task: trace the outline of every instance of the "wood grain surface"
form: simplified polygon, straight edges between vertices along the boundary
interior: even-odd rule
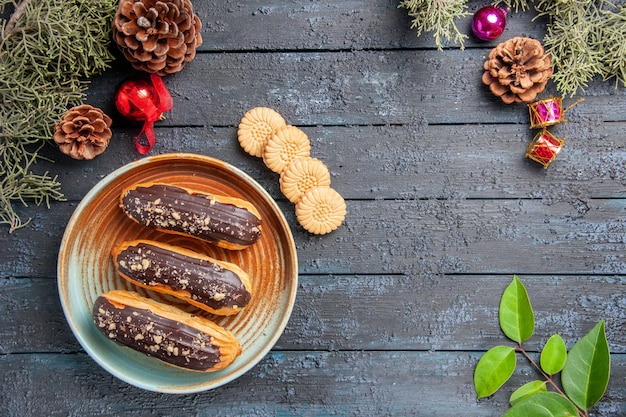
[[[477,402],[473,388],[473,371],[480,354],[497,344],[509,343],[500,331],[497,316],[499,297],[515,273],[525,282],[537,319],[536,333],[526,346],[535,358],[550,335],[559,332],[570,347],[603,318],[613,359],[608,393],[590,415],[626,417],[626,88],[594,79],[584,93],[564,99],[564,107],[584,97],[585,101],[567,111],[568,122],[551,129],[558,137],[566,137],[565,149],[547,170],[523,156],[536,131],[530,130],[526,105],[504,105],[480,82],[483,61],[498,41],[484,43],[469,37],[464,51],[453,45],[437,51],[431,33],[417,38],[405,10],[397,8],[398,1],[227,1],[193,2],[202,23],[203,43],[196,57],[182,72],[164,78],[175,106],[156,127],[157,144],[151,153],[190,152],[217,157],[239,168],[260,183],[278,203],[293,230],[299,257],[299,285],[295,308],[285,331],[270,354],[240,379],[212,391],[190,395],[164,395],[139,390],[109,375],[84,353],[65,321],[57,291],[56,267],[59,245],[72,212],[91,187],[115,169],[140,158],[132,143],[141,126],[118,116],[113,105],[115,86],[134,73],[121,57],[108,72],[93,79],[86,100],[114,117],[113,138],[107,152],[90,162],[71,160],[50,147],[44,153],[56,162],[39,162],[36,169],[57,174],[67,200],[44,206],[17,207],[23,216],[33,218],[29,227],[0,235],[0,412],[1,416],[459,416],[499,416],[507,409],[509,393],[522,384],[540,376],[519,357],[522,365],[500,393]],[[348,215],[343,226],[327,236],[311,236],[296,223],[294,207],[280,192],[277,175],[240,149],[236,138],[238,122],[246,111],[257,106],[271,106],[310,137],[313,155],[328,165],[334,187],[347,199]],[[543,37],[546,22],[531,12],[510,13],[502,40],[516,36]],[[469,18],[459,20],[459,29],[469,34]],[[470,0],[467,11],[475,12],[484,2]],[[543,95],[556,94],[553,84]]]

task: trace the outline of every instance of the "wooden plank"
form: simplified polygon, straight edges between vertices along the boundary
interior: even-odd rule
[[[411,20],[406,10],[398,8],[398,2],[386,0],[356,1],[326,1],[322,2],[296,1],[287,3],[275,1],[255,1],[242,3],[237,1],[197,2],[194,9],[203,22],[201,51],[268,51],[302,49],[307,50],[342,50],[413,48],[435,48],[434,35],[428,32],[419,37],[411,27]],[[465,44],[467,48],[493,46],[505,39],[516,36],[530,36],[541,39],[545,31],[545,22],[540,19],[534,20],[536,13],[531,10],[524,13],[509,13],[506,30],[499,40],[487,43],[480,41],[471,35],[470,17],[458,19],[456,23],[461,32],[470,35]],[[473,0],[468,3],[467,11],[471,14],[483,6],[483,2]],[[452,42],[450,47],[458,47]]]
[[[300,270],[304,272],[347,273],[449,273],[560,274],[564,273],[623,274],[625,270],[624,258],[626,223],[624,216],[626,200],[596,200],[583,203],[572,201],[504,200],[416,200],[400,201],[348,202],[348,218],[344,226],[325,238],[309,236],[296,227],[294,231],[298,243],[308,249],[299,253]]]
[[[452,50],[443,53],[435,50],[417,51],[408,50],[256,53],[200,53],[182,72],[167,78],[165,82],[173,97],[174,107],[162,125],[179,126],[236,126],[246,110],[258,106],[268,106],[276,109],[294,125],[375,125],[396,124],[407,125],[426,122],[430,124],[529,123],[525,104],[505,105],[481,83],[482,67],[489,50],[477,49],[464,51]],[[613,84],[596,82],[590,85],[585,102],[575,108],[577,117],[597,124],[603,121],[626,121],[626,89],[615,89]],[[112,87],[130,75],[128,69],[121,66],[92,80],[87,101],[110,114],[114,113]],[[554,94],[552,90],[546,90],[545,95]]]
[[[476,402],[473,387],[473,371],[479,355],[471,352],[272,352],[255,367],[237,380],[211,391],[190,395],[164,395],[140,390],[113,378],[83,354],[60,355],[56,354],[0,355],[0,407],[10,415],[32,415],[59,416],[64,415],[147,416],[179,415],[184,410],[199,415],[294,416],[337,415],[372,416],[457,416],[461,414],[476,416],[500,416],[508,407],[508,397],[514,389],[539,376],[520,359],[520,366],[506,386],[493,397]],[[613,359],[611,379],[607,393],[590,415],[595,417],[623,415],[626,410],[626,356],[617,354]]]
[[[484,351],[498,344],[513,344],[500,332],[498,320],[498,301],[513,276],[476,275],[431,276],[418,274],[409,276],[353,275],[338,276],[314,275],[300,275],[298,293],[292,315],[285,331],[275,347],[280,350],[418,350],[441,351],[457,350]],[[520,276],[528,290],[536,318],[535,335],[524,345],[530,350],[539,351],[549,336],[558,332],[570,347],[585,334],[600,320],[605,320],[607,336],[612,353],[626,353],[626,335],[623,331],[626,320],[623,307],[626,303],[626,278],[618,276],[532,276]],[[57,294],[56,279],[0,279],[0,315],[11,325],[0,328],[0,354],[48,352],[64,353],[82,351],[65,321]]]
[[[626,170],[626,147],[622,146],[622,134],[626,129],[626,122],[601,124],[590,131],[584,123],[571,122],[553,130],[557,136],[567,138],[565,147],[548,170],[524,157],[528,144],[537,132],[522,124],[437,126],[420,125],[394,126],[301,126],[312,142],[312,156],[324,161],[331,171],[333,184],[341,188],[345,199],[498,198],[531,198],[549,200],[558,199],[626,198],[626,184],[623,174]],[[244,154],[238,143],[236,127],[216,127],[178,128],[156,127],[157,142],[151,154],[185,152],[213,156],[228,162],[247,173],[264,187],[276,200],[285,200],[279,188],[278,175],[266,168],[261,159]],[[104,154],[89,162],[75,161],[49,148],[45,155],[56,160],[55,164],[39,163],[39,172],[48,171],[58,176],[67,200],[80,200],[96,183],[115,169],[140,157],[132,145],[140,127],[133,129],[116,129],[113,140]]]
[[[311,235],[296,223],[294,205],[285,203],[280,205],[292,229],[299,254],[299,269],[301,273],[344,274],[425,274],[429,275],[481,273],[514,274],[594,274],[623,275],[626,271],[626,199],[584,200],[556,195],[554,199],[538,200],[389,200],[347,201],[348,214],[343,226],[330,234],[322,236]],[[0,276],[27,277],[47,277],[56,275],[56,259],[63,232],[75,204],[57,203],[48,212],[31,207],[24,211],[24,217],[33,217],[32,226],[7,234],[0,234]]]
[[[0,315],[3,319],[4,324],[0,329],[0,355],[12,353],[39,352],[55,352],[59,353],[83,351],[70,329],[63,313],[57,288],[56,279],[0,279]]]
[[[501,344],[515,345],[500,331],[498,319],[499,300],[506,286],[511,282],[512,276],[475,275],[433,276],[424,275],[402,276],[305,276],[301,278],[297,301],[288,326],[278,346],[282,349],[379,350],[427,350],[434,351],[463,350],[467,351],[486,350]],[[521,276],[529,294],[536,317],[535,336],[524,345],[530,350],[540,351],[546,340],[554,333],[559,333],[570,347],[583,336],[600,320],[605,319],[608,339],[613,352],[626,353],[626,336],[623,331],[626,316],[620,306],[626,305],[626,279],[620,277],[559,276]]]

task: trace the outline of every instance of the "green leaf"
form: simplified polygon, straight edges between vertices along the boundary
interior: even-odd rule
[[[570,417],[578,415],[578,411],[572,402],[560,395],[554,392],[541,392],[521,400],[504,413],[502,417]]]
[[[515,274],[513,280],[505,290],[500,301],[499,316],[500,326],[505,335],[512,340],[521,343],[529,339],[533,335],[535,322],[534,315],[526,289],[518,277]]]
[[[511,394],[509,402],[513,405],[525,398],[529,397],[538,393],[547,391],[546,385],[546,381],[536,380],[525,384]]]
[[[550,375],[554,375],[562,370],[566,362],[567,356],[567,350],[566,345],[562,337],[557,334],[553,334],[548,340],[541,353],[540,360],[540,364],[543,371]]]
[[[489,396],[496,392],[512,375],[516,366],[516,357],[514,348],[506,346],[496,346],[486,352],[480,359],[476,367],[474,375],[474,384],[478,399]]]
[[[567,361],[561,374],[562,384],[565,392],[574,403],[583,410],[587,410],[597,403],[604,394],[607,388],[610,375],[610,353],[605,333],[605,324],[603,320],[596,324],[592,330],[574,345],[567,356]]]

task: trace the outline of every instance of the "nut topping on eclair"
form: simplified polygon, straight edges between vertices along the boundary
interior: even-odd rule
[[[125,214],[138,223],[165,232],[196,237],[228,249],[242,249],[255,243],[261,237],[261,216],[253,205],[242,199],[199,192],[182,187],[167,184],[148,183],[134,185],[123,190],[120,200],[120,205]]]
[[[162,293],[170,294],[204,310],[219,315],[230,315],[238,312],[249,303],[251,296],[251,284],[248,274],[235,264],[217,260],[205,255],[183,248],[149,240],[137,240],[129,242],[122,242],[113,249],[113,259],[116,269],[120,275],[134,284]]]
[[[232,363],[241,352],[241,346],[233,334],[224,328],[205,318],[192,315],[174,307],[156,302],[131,291],[115,290],[103,294],[96,299],[92,312],[94,322],[101,333],[118,343],[175,366],[190,370],[208,372],[222,369]]]

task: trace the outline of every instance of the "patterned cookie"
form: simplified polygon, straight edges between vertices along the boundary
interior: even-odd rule
[[[282,116],[274,110],[266,107],[257,107],[248,111],[241,120],[238,129],[238,139],[241,146],[248,154],[258,157],[262,157],[264,148],[272,134],[278,129],[285,126],[286,123]]]
[[[283,171],[280,176],[279,182],[282,193],[293,203],[297,203],[304,194],[312,188],[319,186],[329,186],[331,182],[330,172],[325,164],[318,159],[310,157],[298,158],[291,162]]]
[[[291,162],[297,158],[310,156],[311,145],[307,135],[300,129],[291,125],[287,125],[275,131],[267,143],[263,151],[263,159],[268,168],[277,173],[281,173]]]
[[[338,228],[345,218],[346,214],[346,205],[342,196],[335,190],[327,186],[311,188],[307,193],[305,193],[296,205],[296,218],[303,228],[311,233],[320,235],[328,233]]]

